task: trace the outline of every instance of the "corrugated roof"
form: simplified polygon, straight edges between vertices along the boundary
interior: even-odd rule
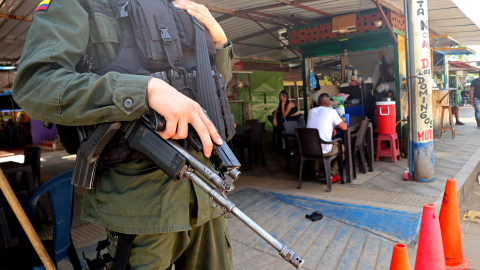
[[[449,63],[451,66],[451,67],[459,69],[467,69],[465,70],[472,69],[476,69],[476,67],[471,66],[464,62],[458,61],[449,61]]]
[[[476,45],[480,45],[480,28],[470,19],[450,0],[428,0],[429,28],[441,35],[449,35],[461,41],[463,46]],[[403,1],[395,0],[390,0],[389,2],[403,12],[404,8],[403,5]]]
[[[286,30],[277,24],[281,23],[288,24],[297,23],[302,20],[311,22],[325,19],[329,17],[303,8],[290,5],[283,5],[281,0],[249,0],[245,1],[231,0],[199,0],[197,1],[211,7],[212,13],[215,18],[222,18],[220,23],[229,38],[238,44],[233,49],[238,58],[250,58],[274,60],[286,60],[296,57],[293,53],[287,50],[278,50],[284,46],[250,19],[234,16],[227,18],[226,13],[240,12],[254,8],[263,13],[284,18],[277,18],[274,23],[267,23],[273,19],[256,14],[255,16],[263,18],[263,22],[259,22],[277,37]],[[428,0],[429,14],[429,26],[439,34],[452,36],[460,41],[465,45],[473,45],[480,44],[480,28],[464,15],[451,0]],[[0,19],[0,59],[6,60],[11,59],[16,59],[20,57],[30,24],[31,23],[27,21]],[[373,2],[369,0],[307,0],[300,2],[304,5],[334,15],[344,14],[367,10],[376,8]],[[25,17],[32,16],[34,11],[40,0],[0,0],[0,13]],[[388,3],[403,11],[403,0],[383,0]],[[267,9],[261,7],[276,5]],[[289,42],[283,38],[284,44]]]

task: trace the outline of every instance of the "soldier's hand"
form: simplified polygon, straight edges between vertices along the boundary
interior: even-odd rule
[[[222,49],[228,41],[226,36],[223,30],[219,24],[211,14],[207,7],[201,4],[198,4],[189,0],[176,0],[172,3],[179,8],[185,10],[191,15],[197,18],[201,22],[202,22],[209,31],[211,35],[217,49]]]
[[[207,118],[199,104],[181,93],[164,81],[156,78],[151,78],[148,84],[148,100],[149,106],[165,118],[166,122],[166,128],[163,132],[159,132],[160,136],[165,139],[185,139],[188,135],[188,124],[191,124],[197,132],[202,142],[204,153],[206,157],[210,157],[213,147],[212,140],[217,144],[222,144],[222,139],[212,122]]]

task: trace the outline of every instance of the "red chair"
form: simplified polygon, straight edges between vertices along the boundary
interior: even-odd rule
[[[380,156],[381,157],[391,157],[392,161],[393,162],[397,162],[397,157],[401,160],[400,151],[398,137],[396,133],[393,134],[379,134],[378,136],[376,161],[379,161]],[[387,146],[387,140],[389,143],[390,147]]]

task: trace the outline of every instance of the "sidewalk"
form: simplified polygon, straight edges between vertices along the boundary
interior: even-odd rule
[[[333,192],[326,193],[326,183],[315,181],[302,180],[302,189],[298,191],[298,162],[292,159],[290,173],[286,173],[286,153],[280,155],[272,151],[270,143],[264,144],[267,162],[267,168],[255,164],[250,171],[242,171],[242,178],[235,183],[237,187],[245,186],[280,190],[289,194],[301,194],[312,197],[345,202],[358,202],[364,204],[402,210],[418,210],[426,203],[433,203],[443,191],[447,178],[456,178],[460,187],[469,179],[471,173],[477,166],[479,159],[476,153],[480,148],[480,129],[477,129],[472,107],[461,108],[460,114],[465,126],[456,126],[456,138],[452,139],[451,133],[445,131],[442,137],[434,139],[435,159],[435,181],[431,183],[423,183],[403,180],[403,173],[407,170],[408,158],[403,158],[395,163],[391,162],[389,158],[383,158],[374,164],[374,172],[369,172],[365,174],[358,172],[356,180],[344,185],[337,183],[333,185]],[[464,194],[459,194],[462,202]]]
[[[460,114],[461,120],[466,126],[456,126],[456,138],[452,139],[451,133],[445,131],[441,138],[435,138],[434,144],[435,154],[435,181],[431,183],[423,183],[403,180],[403,173],[407,168],[408,160],[403,158],[396,163],[392,163],[389,159],[383,159],[379,162],[375,162],[375,171],[364,175],[357,173],[358,178],[351,183],[343,185],[339,183],[334,184],[332,192],[326,193],[326,184],[318,181],[302,180],[302,189],[298,191],[298,166],[296,161],[291,161],[291,173],[286,173],[286,154],[280,155],[272,151],[270,143],[264,145],[267,161],[267,168],[257,164],[249,171],[243,171],[241,179],[236,182],[236,188],[240,193],[244,189],[253,190],[309,211],[320,211],[327,217],[380,237],[386,241],[401,242],[408,245],[412,266],[415,260],[415,250],[421,218],[422,206],[426,203],[435,203],[440,211],[444,188],[447,178],[457,179],[460,203],[463,202],[476,181],[479,172],[480,150],[480,129],[477,129],[472,107],[461,108]],[[328,250],[338,248],[339,243],[332,243],[326,246],[326,251],[318,253],[317,258],[322,258]],[[371,268],[364,268],[360,267],[346,268],[341,267],[337,263],[338,269],[384,269],[381,265]],[[319,264],[317,269],[324,269],[325,265]],[[470,247],[478,244],[470,240]],[[341,264],[341,259],[336,262]]]
[[[333,184],[333,192],[327,193],[325,184],[318,181],[302,180],[302,189],[298,191],[298,161],[292,160],[290,173],[286,172],[286,154],[279,154],[271,148],[271,133],[265,134],[264,149],[267,161],[267,167],[253,163],[251,171],[242,170],[242,176],[236,183],[236,189],[229,196],[243,211],[280,240],[285,242],[306,260],[305,269],[388,269],[392,246],[396,241],[408,244],[412,262],[420,220],[422,205],[426,203],[441,203],[446,178],[457,178],[460,201],[464,198],[464,191],[471,189],[478,175],[478,165],[480,158],[480,129],[477,129],[472,107],[461,108],[461,119],[466,125],[456,127],[456,138],[452,139],[450,133],[445,132],[441,139],[435,139],[435,165],[436,178],[435,182],[426,184],[403,180],[403,173],[407,167],[407,160],[403,158],[396,163],[392,163],[387,158],[375,163],[375,171],[365,174],[357,173],[357,179],[350,184]],[[289,265],[235,218],[230,224],[233,242],[235,269],[290,269]],[[74,216],[72,236],[80,257],[83,251],[90,258],[94,258],[96,242],[105,238],[105,230],[79,219],[83,189],[75,188]],[[43,182],[55,175],[73,168],[75,156],[62,151],[42,154],[41,181]],[[305,214],[310,213],[315,210],[324,213],[323,221],[312,222],[304,218]],[[47,225],[39,232],[41,238],[48,239],[51,235],[51,229]],[[0,158],[0,162],[11,160],[23,162],[22,156]],[[59,269],[71,269],[67,260],[59,264]]]

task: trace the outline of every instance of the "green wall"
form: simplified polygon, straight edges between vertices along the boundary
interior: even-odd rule
[[[268,121],[267,116],[273,112],[278,105],[278,96],[280,91],[283,90],[283,72],[257,71],[252,71],[252,74],[239,74],[239,79],[243,80],[245,76],[248,76],[249,88],[239,88],[239,99],[249,103],[250,111],[250,119],[257,119],[261,122],[265,122],[267,130],[273,129],[272,124]],[[241,114],[241,103],[229,103],[237,125],[243,125],[243,117]]]

